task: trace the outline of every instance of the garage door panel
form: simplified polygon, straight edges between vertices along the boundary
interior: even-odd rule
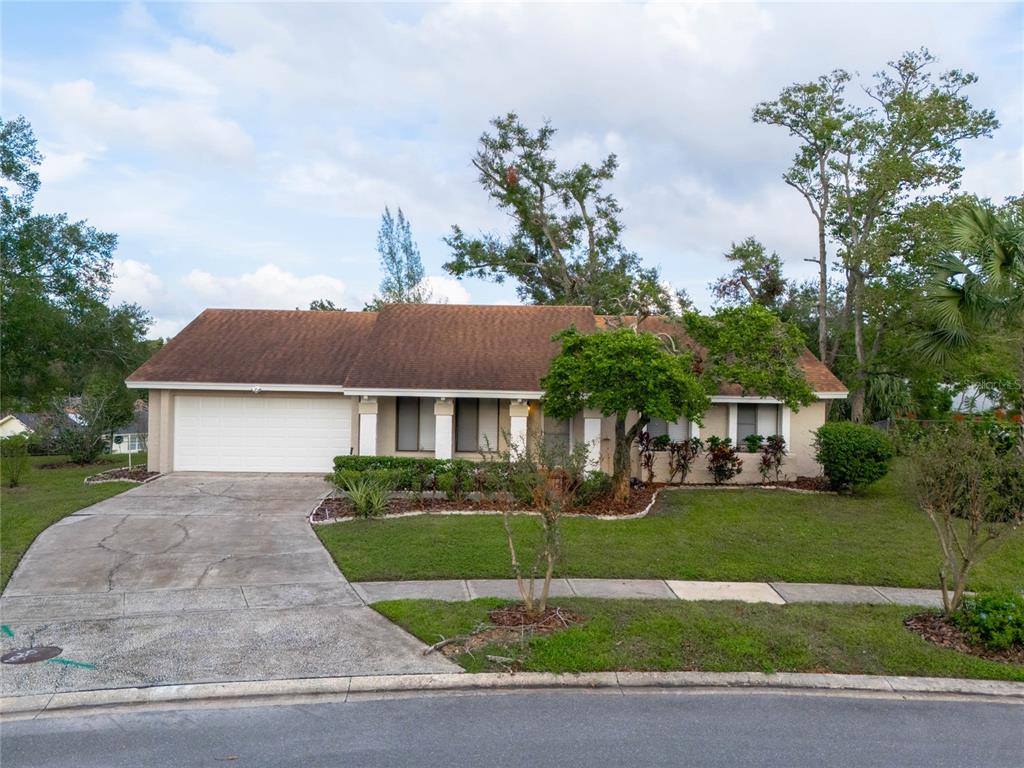
[[[249,396],[240,397],[180,395],[175,397],[174,469],[183,471],[327,472],[331,470],[333,457],[350,453],[352,404],[350,398],[283,397]]]

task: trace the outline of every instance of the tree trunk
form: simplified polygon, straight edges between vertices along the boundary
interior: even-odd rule
[[[863,278],[859,275],[855,275],[852,287],[854,291],[853,310],[854,335],[856,359],[857,361],[856,380],[850,400],[851,414],[851,420],[856,423],[863,423],[865,398],[867,358],[864,335],[863,290]]]
[[[827,317],[827,288],[828,284],[826,238],[825,219],[819,216],[818,221],[819,272],[818,310],[819,314],[818,323],[818,356],[827,366],[831,364],[827,362],[828,352]]]
[[[1017,405],[1018,411],[1017,417],[1018,421],[1017,450],[1020,455],[1024,457],[1024,343],[1021,343],[1018,348],[1018,388],[1018,401]]]
[[[616,501],[624,502],[628,500],[629,496],[631,454],[631,447],[632,439],[626,428],[625,417],[617,415],[615,425],[615,446],[613,464],[613,477],[614,497]]]

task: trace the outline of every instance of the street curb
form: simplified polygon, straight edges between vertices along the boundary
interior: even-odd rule
[[[948,695],[989,698],[1024,705],[1024,682],[917,677],[795,673],[725,672],[607,672],[572,674],[535,673],[421,674],[337,677],[154,686],[6,697],[0,698],[0,718],[10,720],[63,715],[82,715],[113,710],[171,708],[187,705],[270,705],[326,700],[340,701],[414,694],[531,690],[602,690],[626,694],[651,690],[744,689],[845,692],[903,696]]]

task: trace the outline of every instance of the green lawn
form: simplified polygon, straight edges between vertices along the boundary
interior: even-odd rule
[[[903,467],[897,465],[892,474],[858,497],[809,495],[769,490],[689,490],[664,492],[655,512],[640,520],[610,521],[569,518],[562,521],[563,559],[557,575],[575,577],[636,578],[850,583],[915,587],[938,587],[939,548],[927,517],[915,507],[906,488]],[[451,578],[510,578],[509,556],[500,517],[434,517],[357,521],[318,526],[317,533],[346,576],[352,581]],[[973,589],[1020,587],[1024,582],[1024,529],[1019,529],[974,570],[970,584]],[[538,521],[520,516],[513,527],[521,541],[532,542]]]
[[[705,671],[805,671],[856,674],[880,674],[1024,680],[1024,666],[988,661],[934,646],[908,631],[901,622],[918,609],[896,606],[799,604],[782,606],[725,602],[689,602],[559,599],[557,605],[578,612],[587,622],[553,634],[530,638],[524,644],[490,645],[454,659],[469,672],[501,670],[485,658],[488,654],[518,659],[517,667],[529,671],[563,672],[700,670]],[[474,631],[487,617],[487,611],[506,601],[486,599],[463,603],[405,600],[374,604],[377,611],[428,643]]]
[[[136,485],[122,482],[86,486],[84,478],[102,471],[127,464],[127,455],[112,455],[103,458],[112,462],[99,465],[53,469],[40,469],[38,465],[65,461],[64,457],[47,456],[31,458],[31,465],[17,488],[9,488],[4,485],[0,490],[0,592],[4,588],[22,556],[40,532],[66,516],[84,507],[115,495]],[[134,454],[132,462],[145,462],[145,455]]]

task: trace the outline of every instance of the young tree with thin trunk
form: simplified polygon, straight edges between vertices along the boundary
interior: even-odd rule
[[[954,423],[933,427],[919,443],[911,457],[913,480],[920,507],[927,515],[936,533],[942,553],[939,576],[945,614],[948,618],[958,610],[967,587],[969,574],[983,555],[1024,521],[1024,457],[1002,446],[971,423]]]

